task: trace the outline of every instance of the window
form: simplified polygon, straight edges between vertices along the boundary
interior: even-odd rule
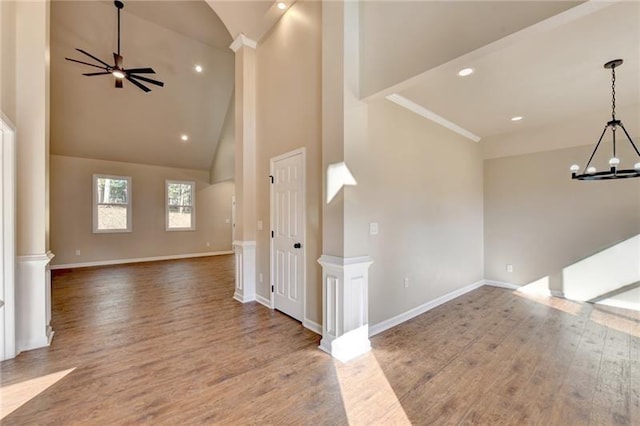
[[[132,228],[131,211],[131,177],[102,175],[93,175],[93,191],[94,195],[93,212],[93,232],[98,233],[121,232],[131,232]]]
[[[176,181],[168,180],[166,183],[166,230],[195,230],[195,182],[189,181]]]

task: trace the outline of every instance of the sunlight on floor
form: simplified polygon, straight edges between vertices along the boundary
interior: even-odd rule
[[[75,368],[66,370],[39,377],[14,384],[0,387],[0,419],[2,419],[33,398],[72,372]]]
[[[513,292],[519,296],[531,300],[573,315],[579,315],[582,309],[582,304],[565,299],[551,296],[549,289],[549,280],[548,276],[524,286]]]
[[[605,326],[625,333],[640,338],[640,314],[634,311],[612,308],[611,310],[606,308],[598,307],[594,307],[590,317],[591,320],[597,323]]]
[[[369,353],[346,364],[334,359],[334,364],[349,425],[381,424],[390,425],[407,425],[411,424],[398,399],[373,353]]]

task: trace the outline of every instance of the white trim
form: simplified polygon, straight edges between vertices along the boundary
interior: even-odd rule
[[[98,261],[87,262],[68,264],[51,265],[50,269],[54,270],[74,268],[78,268],[113,265],[147,262],[190,258],[205,257],[212,256],[233,254],[233,251],[217,251],[215,252],[210,252],[196,253],[172,255],[123,259],[117,259]]]
[[[311,320],[307,318],[305,318],[302,323],[303,326],[313,332],[321,336],[322,334],[322,325]]]
[[[256,285],[255,280],[256,275],[255,270],[256,264],[255,260],[256,256],[256,241],[250,240],[245,241],[234,241],[233,244],[235,259],[235,288],[233,298],[241,303],[251,302],[256,300],[256,293],[255,289]]]
[[[322,255],[317,261],[324,267],[340,267],[352,265],[362,265],[369,266],[374,262],[370,256],[365,256],[345,258],[328,255]]]
[[[303,324],[306,317],[306,301],[307,271],[306,228],[307,224],[306,219],[307,203],[306,176],[306,147],[302,147],[270,158],[270,174],[275,180],[274,169],[274,164],[278,161],[284,160],[301,154],[302,172],[302,226],[302,249],[303,264],[301,292],[302,290],[302,314]],[[274,239],[269,235],[270,282],[269,286],[271,306],[275,309],[275,292],[271,290],[275,284],[274,275]],[[274,201],[273,184],[269,184],[270,210],[270,226],[269,233],[275,229],[274,220]]]
[[[601,301],[595,302],[593,304],[615,307],[620,308],[637,311],[640,311],[640,303],[629,302],[612,299],[605,299]]]
[[[319,348],[341,361],[346,362],[365,353],[370,350],[368,314],[369,307],[368,298],[368,270],[373,261],[369,256],[344,258],[328,255],[322,255],[317,261],[322,265],[323,281],[323,314],[322,337]]]
[[[18,256],[17,261],[16,310],[16,353],[27,350],[48,346],[53,336],[53,331],[50,325],[51,317],[51,274],[49,264],[54,255],[50,251],[42,254]]]
[[[563,298],[565,298],[565,295],[563,291],[555,290],[553,290],[549,289],[549,294],[554,297]]]
[[[236,52],[243,46],[249,47],[253,49],[257,49],[257,42],[249,38],[242,33],[240,33],[231,44],[229,47],[234,53]]]
[[[486,281],[482,280],[475,283],[453,291],[442,296],[411,309],[403,313],[369,327],[369,336],[373,336],[387,330],[426,312],[454,299],[483,286]]]
[[[514,290],[521,288],[522,287],[511,283],[497,281],[489,280],[485,280],[487,279],[483,280],[483,285],[495,287],[504,288]]]
[[[124,176],[103,174],[93,174],[92,183],[93,188],[92,189],[93,198],[92,205],[92,232],[96,234],[109,233],[132,233],[132,177],[128,176]],[[98,202],[97,180],[101,178],[116,180],[127,180],[127,204],[113,203],[114,204],[126,206],[127,221],[127,225],[126,229],[98,229],[98,204],[106,204]]]
[[[255,300],[259,303],[270,309],[273,309],[273,306],[271,304],[270,300],[267,298],[258,294],[256,294]]]
[[[256,241],[249,240],[245,241],[238,240],[234,240],[232,243],[233,246],[246,247],[256,247],[257,244]]]
[[[458,134],[475,142],[479,142],[481,138],[473,133],[450,121],[428,109],[396,93],[386,96],[386,99],[399,105],[417,114],[442,126]]]
[[[169,232],[180,231],[196,231],[196,195],[197,189],[195,181],[174,180],[168,179],[165,182],[165,230]],[[191,205],[179,206],[180,207],[191,207],[191,227],[175,227],[171,228],[169,225],[169,185],[173,184],[189,185],[191,189]]]
[[[0,232],[1,237],[0,246],[2,250],[0,257],[2,264],[0,280],[3,280],[0,289],[0,309],[2,331],[3,338],[0,342],[0,361],[13,358],[17,355],[15,311],[16,253],[16,210],[17,206],[16,199],[17,190],[16,169],[16,129],[7,117],[0,110],[0,138],[2,185],[0,189],[0,214],[2,221]]]

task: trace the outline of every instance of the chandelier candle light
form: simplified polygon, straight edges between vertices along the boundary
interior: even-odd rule
[[[605,69],[611,69],[612,75],[612,119],[606,123],[605,127],[582,173],[578,174],[580,170],[580,166],[576,164],[571,166],[572,179],[583,180],[605,180],[640,177],[640,152],[629,134],[620,120],[616,119],[615,112],[615,69],[623,64],[623,59],[617,59],[607,62],[604,66]],[[638,157],[638,161],[634,164],[633,169],[619,169],[620,160],[616,155],[616,133],[617,127],[620,127],[623,131]],[[594,166],[590,165],[597,151],[608,128],[612,130],[612,150],[613,154],[609,161],[610,168],[606,171],[598,172]]]

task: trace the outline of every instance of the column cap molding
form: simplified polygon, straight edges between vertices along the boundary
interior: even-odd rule
[[[47,251],[47,252],[43,254],[25,255],[17,256],[17,262],[44,262],[44,265],[48,263],[53,259],[55,255],[51,251]]]
[[[354,266],[356,265],[361,266],[368,266],[372,264],[373,260],[370,256],[348,257],[340,257],[328,255],[322,255],[317,261],[323,266],[331,266],[335,267]]]
[[[257,245],[256,241],[250,240],[243,241],[239,240],[235,240],[232,244],[233,246],[248,247],[254,247]]]
[[[257,42],[249,38],[242,33],[240,33],[234,40],[229,47],[234,53],[238,51],[243,46],[249,47],[253,49],[257,49]]]

